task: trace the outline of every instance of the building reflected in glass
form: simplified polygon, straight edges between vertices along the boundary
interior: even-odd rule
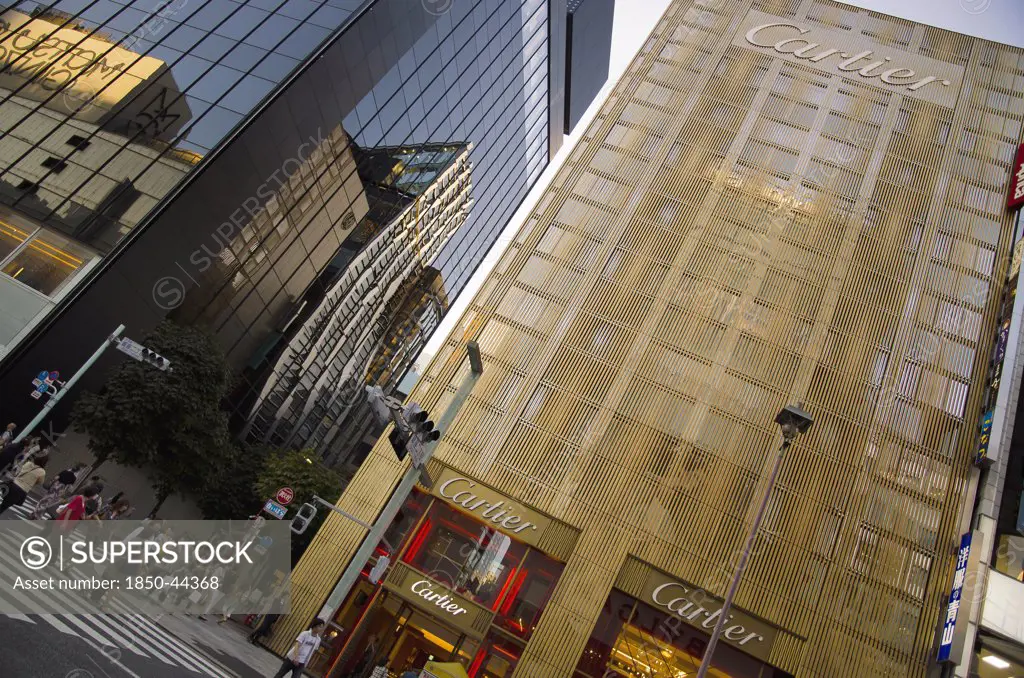
[[[132,0],[59,0],[51,5],[19,1],[0,15],[0,302],[0,389],[16,394],[41,364],[71,374],[118,323],[140,339],[164,317],[207,328],[216,338],[241,384],[229,403],[237,430],[246,439],[300,447],[332,445],[331,457],[343,462],[367,434],[357,407],[337,407],[338,396],[303,386],[322,374],[293,377],[278,371],[346,369],[390,389],[398,382],[449,303],[459,293],[561,143],[565,117],[565,0],[456,0],[442,13],[434,4],[400,0],[249,0],[178,0],[152,5]],[[449,204],[460,212],[457,227],[441,226],[427,258],[417,252],[380,299],[373,332],[358,338],[360,359],[314,356],[322,339],[308,336],[297,346],[299,330],[324,310],[328,297],[351,303],[376,283],[352,268],[357,264],[373,270],[397,219],[451,171],[463,172],[468,195]],[[99,389],[114,358],[105,356],[82,382],[85,389]],[[26,421],[39,406],[27,396],[9,403],[9,417]],[[411,330],[404,313],[434,319]],[[435,226],[414,215],[415,231]],[[59,425],[73,397],[56,410]]]

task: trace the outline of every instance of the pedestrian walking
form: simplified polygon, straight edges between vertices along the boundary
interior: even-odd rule
[[[0,433],[0,447],[5,446],[13,441],[15,436],[15,433],[17,426],[14,422],[8,424],[2,433]]]
[[[260,623],[257,627],[248,637],[248,641],[252,644],[257,645],[261,639],[269,634],[274,624],[279,618],[281,614],[268,614],[264,615]]]
[[[11,442],[3,446],[2,450],[0,450],[0,472],[3,472],[11,468],[15,467],[25,459],[40,449],[39,438],[27,438],[19,442]]]
[[[100,514],[102,519],[107,520],[115,520],[127,518],[131,514],[133,510],[127,499],[115,499],[124,493],[120,493],[104,507]]]
[[[86,486],[96,489],[97,493],[93,498],[97,501],[97,513],[103,509],[105,505],[105,503],[101,495],[105,488],[105,482],[99,475],[94,475],[87,481]]]
[[[77,478],[77,471],[85,464],[77,464],[72,467],[61,471],[50,484],[46,493],[37,503],[30,515],[31,519],[45,519],[46,514],[52,509],[64,503],[73,488]]]
[[[7,487],[7,491],[0,505],[0,515],[9,507],[23,504],[29,492],[45,480],[45,468],[49,460],[45,455],[40,455],[33,461],[27,461],[20,467]]]
[[[41,534],[47,536],[52,533],[54,529],[59,529],[62,533],[67,534],[73,530],[75,522],[92,518],[92,514],[97,510],[95,499],[98,495],[100,490],[94,486],[88,486],[79,494],[74,496],[64,505],[59,508],[55,520],[47,522]]]
[[[275,674],[274,678],[282,678],[291,671],[292,678],[300,678],[304,668],[314,653],[319,648],[321,641],[321,637],[326,625],[322,619],[316,617],[307,630],[298,635],[291,649],[287,654],[279,671]]]
[[[362,654],[356,666],[350,675],[350,678],[365,678],[378,650],[378,637],[375,635],[371,635],[367,645]]]

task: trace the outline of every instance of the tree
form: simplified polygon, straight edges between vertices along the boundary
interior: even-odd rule
[[[244,519],[259,512],[266,497],[261,497],[256,493],[255,485],[270,450],[262,447],[252,448],[235,447],[218,472],[209,475],[196,499],[205,519],[212,520],[237,520]]]
[[[267,455],[254,487],[257,494],[263,500],[274,497],[277,491],[284,487],[290,487],[294,492],[293,505],[312,503],[314,494],[328,501],[334,501],[340,496],[344,487],[342,478],[335,472],[320,465],[312,451],[278,451]]]
[[[160,371],[152,365],[128,359],[116,368],[99,394],[85,394],[77,401],[72,414],[75,430],[88,435],[90,448],[100,465],[109,458],[125,465],[148,468],[157,498],[156,512],[169,495],[184,489],[205,487],[209,477],[218,473],[235,452],[228,432],[228,419],[220,405],[229,387],[230,374],[223,357],[211,338],[201,331],[166,321],[144,340],[143,344],[170,360],[171,371]]]
[[[344,488],[344,480],[335,472],[320,465],[311,451],[278,451],[267,457],[255,487],[256,493],[264,499],[273,497],[281,487],[290,487],[295,493],[292,505],[299,506],[305,503],[314,503],[314,495],[331,502],[337,499]],[[296,564],[329,513],[328,508],[317,504],[318,513],[302,535],[292,535],[291,543],[292,553],[292,566]]]

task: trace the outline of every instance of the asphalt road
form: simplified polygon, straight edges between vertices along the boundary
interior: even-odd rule
[[[0,676],[15,678],[259,678],[274,675],[266,669],[273,657],[244,643],[244,635],[219,626],[212,620],[204,622],[194,618],[171,618],[161,622],[124,610],[125,614],[109,615],[74,614],[60,599],[59,593],[21,592],[20,597],[37,599],[31,608],[45,610],[50,614],[0,615]],[[14,545],[0,539],[0,568],[13,566],[19,556]],[[0,520],[25,520],[34,501],[30,500],[25,507],[16,507],[0,515]],[[243,642],[223,642],[233,636],[241,637]],[[12,592],[0,590],[0,596],[15,596]],[[179,629],[180,634],[168,630],[167,624]],[[246,662],[246,654],[255,662]]]
[[[18,678],[196,678],[214,675],[208,668],[195,665],[188,667],[180,663],[171,664],[151,656],[144,656],[112,644],[103,646],[93,640],[57,631],[38,618],[19,619],[0,615],[0,646],[4,675]],[[81,617],[87,624],[89,619]]]

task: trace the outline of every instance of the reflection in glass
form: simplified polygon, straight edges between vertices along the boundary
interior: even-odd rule
[[[526,552],[525,545],[441,503],[436,503],[430,509],[403,560],[455,592],[465,596],[488,608],[493,608],[512,581],[512,576]]]
[[[44,231],[35,237],[3,267],[2,272],[41,293],[53,297],[92,256],[85,248],[79,246],[69,239],[50,232]]]
[[[495,623],[502,628],[519,637],[529,639],[539,620],[543,610],[553,592],[554,588],[563,569],[563,565],[538,551],[530,550],[526,558],[511,584],[499,607]]]
[[[9,220],[0,218],[0,260],[3,260],[22,244],[30,235],[32,231],[25,230],[9,222]]]

